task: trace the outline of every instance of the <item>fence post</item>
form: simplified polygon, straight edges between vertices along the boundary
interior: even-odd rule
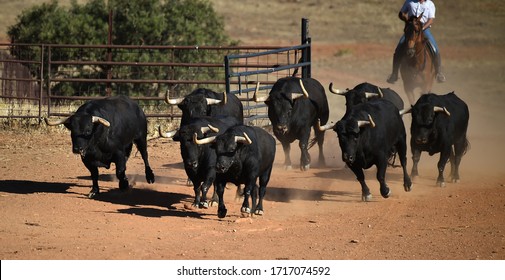
[[[226,86],[225,94],[229,93],[231,91],[230,82],[230,76],[229,61],[229,57],[227,54],[224,59],[225,77],[225,84],[226,82],[225,88]]]
[[[311,40],[309,34],[309,20],[305,18],[302,18],[301,43],[302,45],[311,43]],[[311,60],[311,46],[307,48],[302,49],[302,62],[310,62]],[[303,66],[302,69],[302,78],[310,78],[311,76],[311,67],[310,65],[308,66]]]

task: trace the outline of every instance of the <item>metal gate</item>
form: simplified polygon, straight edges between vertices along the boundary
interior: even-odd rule
[[[302,77],[310,76],[310,39],[308,35],[308,20],[302,19],[302,44],[298,46],[241,46],[223,47],[201,46],[141,46],[30,44],[0,44],[0,118],[9,119],[32,119],[36,120],[46,116],[67,116],[74,112],[76,108],[88,100],[119,94],[125,94],[137,100],[149,118],[163,118],[177,121],[180,117],[180,109],[165,102],[165,94],[169,88],[171,93],[176,97],[184,96],[199,87],[206,87],[216,91],[228,91],[239,95],[245,106],[244,117],[254,120],[265,116],[264,111],[264,104],[254,104],[248,96],[258,80],[261,84],[260,90],[268,90],[278,78],[298,74],[298,68],[302,67]],[[198,63],[193,62],[196,56]]]

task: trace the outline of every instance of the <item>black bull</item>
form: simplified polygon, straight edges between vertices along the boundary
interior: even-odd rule
[[[406,164],[407,164],[406,155],[407,146],[406,143],[406,134],[404,124],[398,110],[393,103],[383,99],[375,99],[366,103],[355,105],[348,110],[342,119],[333,126],[329,125],[321,126],[320,129],[326,129],[333,128],[337,134],[342,154],[342,160],[346,163],[356,176],[362,188],[362,201],[369,201],[372,197],[369,189],[365,182],[363,169],[367,169],[374,165],[378,168],[376,176],[380,184],[380,193],[384,198],[388,198],[391,192],[385,181],[385,176],[389,157],[397,151],[403,171],[404,179],[404,187],[405,191],[410,191],[412,186],[411,180],[407,173]]]
[[[300,170],[308,170],[310,167],[310,156],[308,152],[309,147],[310,129],[314,127],[315,138],[319,147],[319,165],[324,166],[325,160],[323,152],[324,132],[316,129],[318,118],[323,125],[328,121],[329,115],[329,110],[328,103],[324,88],[317,80],[310,78],[304,78],[289,77],[279,79],[273,86],[265,102],[268,107],[268,115],[273,127],[273,132],[277,139],[281,142],[285,156],[285,168],[291,168],[290,149],[290,145],[294,140],[299,140],[299,146],[301,151]]]
[[[459,173],[459,167],[462,157],[467,151],[469,144],[466,136],[469,119],[469,110],[467,104],[452,92],[445,95],[437,95],[433,93],[422,95],[413,106],[410,112],[412,113],[411,134],[411,148],[413,160],[412,177],[418,176],[418,163],[420,159],[422,151],[427,151],[430,156],[440,152],[440,158],[437,165],[439,174],[437,180],[437,185],[441,186],[445,186],[445,182],[443,174],[447,161],[450,160],[451,164],[451,178],[453,182],[458,182],[460,178]]]
[[[146,179],[149,184],[154,182],[154,175],[148,161],[147,144],[147,122],[144,113],[137,103],[125,96],[117,96],[98,100],[89,101],[79,107],[77,111],[67,119],[55,121],[46,120],[47,125],[55,125],[64,124],[71,132],[73,154],[80,154],[82,161],[91,174],[93,185],[88,197],[92,198],[99,193],[98,178],[98,167],[110,168],[111,162],[116,164],[116,175],[119,181],[119,189],[126,190],[130,187],[125,173],[127,160],[131,153],[134,142],[144,161]]]
[[[265,195],[268,182],[269,182],[275,156],[276,148],[275,139],[267,132],[261,128],[249,126],[240,125],[229,128],[225,133],[218,136],[201,139],[202,143],[206,143],[213,142],[217,157],[216,166],[217,173],[215,182],[217,194],[219,198],[218,215],[219,218],[225,218],[227,211],[223,196],[226,183],[230,182],[236,185],[245,184],[244,194],[244,198],[241,210],[242,214],[248,215],[251,213],[258,215],[263,215],[263,199]],[[252,207],[249,206],[249,197],[251,197],[252,203]],[[259,189],[257,182],[259,179]]]
[[[160,136],[164,137],[168,137],[180,143],[180,149],[186,174],[191,181],[193,185],[195,196],[193,206],[199,208],[208,208],[207,195],[208,190],[213,183],[216,177],[216,156],[215,149],[211,148],[211,144],[203,143],[199,142],[198,139],[215,136],[222,134],[230,127],[241,124],[235,117],[205,117],[192,118],[186,123],[181,125],[178,131],[174,131],[167,133],[160,132]],[[211,200],[218,202],[215,197]]]
[[[202,88],[198,88],[183,98],[169,98],[167,91],[166,102],[173,105],[177,105],[182,112],[181,124],[188,123],[191,118],[206,116],[231,116],[236,118],[243,124],[243,105],[236,95],[229,93],[227,94],[215,92],[209,89]]]

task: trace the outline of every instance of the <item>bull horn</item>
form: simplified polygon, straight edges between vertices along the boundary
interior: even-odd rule
[[[181,98],[171,99],[169,98],[169,94],[170,90],[167,90],[165,96],[165,102],[172,105],[177,105],[182,103],[184,99],[185,98]]]
[[[264,102],[268,100],[269,98],[269,96],[258,97],[258,93],[260,84],[259,80],[256,85],[255,91],[253,97],[254,102],[260,103],[258,102]]]
[[[347,93],[343,91],[342,91],[339,89],[334,89],[333,87],[333,83],[331,82],[329,86],[330,93],[331,92],[335,94],[344,96]]]
[[[222,103],[223,101],[218,99],[210,98],[206,98],[206,101],[207,105],[213,105]]]
[[[206,137],[207,138],[198,139],[198,137],[197,133],[194,133],[193,137],[193,141],[195,144],[202,145],[211,143],[215,141],[216,136]]]
[[[384,96],[384,95],[380,87],[377,87],[379,94],[380,98],[383,98]]]
[[[55,120],[49,120],[49,119],[45,117],[44,120],[45,121],[47,125],[51,126],[55,126],[63,124],[68,120],[68,118],[64,118]]]
[[[240,143],[248,144],[248,145],[252,144],[252,141],[246,133],[244,131],[243,135],[245,136],[235,136],[235,142]]]
[[[434,112],[443,112],[448,116],[450,116],[451,115],[449,111],[444,107],[434,106]]]
[[[367,100],[368,99],[375,97],[380,97],[380,94],[376,93],[369,92],[365,92],[365,96]]]
[[[177,132],[177,128],[176,130],[172,130],[167,132],[162,132],[161,127],[162,126],[158,126],[158,130],[160,137],[165,138],[172,138]]]
[[[334,126],[334,124],[330,123],[324,124],[326,125],[321,126],[320,121],[320,119],[317,120],[316,128],[320,131],[325,131],[329,129],[332,129]]]
[[[99,123],[107,127],[110,127],[110,122],[105,119],[101,117],[96,116],[92,116],[92,122],[95,123]]]
[[[209,124],[207,126],[203,127],[201,127],[201,130],[202,134],[203,134],[209,131],[214,131],[212,132],[218,133],[219,131],[219,129]]]
[[[402,115],[411,113],[412,109],[412,107],[408,107],[410,108],[403,109],[399,111],[399,114]]]
[[[301,78],[299,81],[302,91],[304,98],[308,99],[309,97],[309,95],[305,88],[303,84],[303,80]]]
[[[375,123],[372,118],[370,114],[368,114],[368,119],[370,120],[364,121],[358,121],[358,127],[363,127],[367,125],[370,125],[373,129],[376,126]]]

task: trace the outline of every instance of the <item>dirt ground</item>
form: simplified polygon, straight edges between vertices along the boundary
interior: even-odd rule
[[[144,168],[139,153],[131,156],[126,170],[134,189],[126,193],[118,191],[114,169],[101,169],[100,184],[102,193],[93,200],[87,198],[91,183],[88,172],[79,158],[71,153],[70,137],[68,131],[43,128],[35,131],[0,130],[0,259],[216,259],[303,260],[307,259],[352,260],[428,259],[435,260],[505,260],[505,174],[501,160],[505,158],[504,97],[502,90],[505,80],[505,39],[501,27],[505,20],[492,17],[503,11],[499,1],[483,1],[477,12],[489,15],[488,21],[482,20],[479,27],[464,27],[464,16],[476,9],[467,2],[453,18],[448,17],[453,4],[439,2],[437,15],[442,19],[435,35],[441,48],[447,83],[434,85],[433,92],[442,94],[453,91],[470,105],[469,139],[471,148],[462,160],[460,184],[448,183],[444,189],[435,185],[437,154],[431,157],[423,153],[419,168],[420,173],[410,193],[403,191],[401,169],[388,169],[386,178],[393,194],[389,199],[381,198],[373,167],[365,173],[374,198],[368,204],[361,201],[360,187],[350,170],[344,167],[335,133],[328,131],[324,147],[328,166],[322,168],[314,164],[308,172],[299,171],[296,164],[292,170],[284,170],[282,149],[279,145],[272,177],[267,189],[264,217],[241,218],[240,202],[235,199],[235,187],[230,185],[225,194],[229,215],[223,219],[216,218],[217,209],[190,209],[194,191],[186,184],[178,144],[165,139],[156,139],[149,142],[149,155],[157,183],[148,186],[143,175]],[[401,31],[401,22],[395,17],[401,1],[383,1],[311,1],[271,1],[267,4],[255,1],[212,1],[224,17],[230,34],[245,44],[290,42],[284,30],[261,29],[257,21],[274,19],[273,10],[292,14],[285,24],[297,44],[301,16],[310,16],[313,48],[313,76],[327,86],[331,81],[342,89],[366,81],[387,87],[385,80],[390,70],[393,49]],[[344,105],[341,97],[329,94],[331,119],[336,121],[343,115]],[[388,13],[377,18],[382,24],[372,22],[369,9],[386,4]],[[232,16],[238,9],[229,2],[241,3],[245,17],[239,20]],[[299,156],[297,143],[293,143],[292,157],[297,164]],[[406,100],[401,82],[391,86]],[[251,21],[260,8],[268,14]],[[313,162],[317,162],[317,147],[311,150]],[[403,119],[408,130],[411,119],[407,116]],[[330,13],[339,13],[332,19],[336,24],[332,24]],[[409,171],[412,165],[409,152]],[[297,10],[296,5],[307,5]]]

